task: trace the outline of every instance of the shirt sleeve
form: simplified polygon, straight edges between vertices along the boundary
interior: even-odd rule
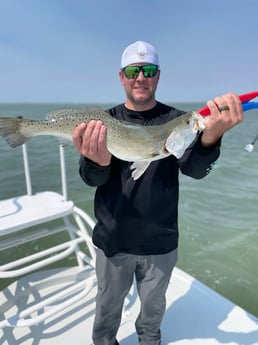
[[[201,142],[202,133],[200,133],[193,142],[186,150],[183,156],[179,160],[178,162],[181,172],[186,175],[192,177],[196,179],[200,179],[206,176],[212,169],[214,165],[220,154],[221,139],[213,146],[208,148],[203,146]]]
[[[89,159],[81,155],[80,157],[79,164],[79,172],[82,179],[87,185],[92,186],[100,186],[106,183],[109,178],[110,175],[111,165],[107,166],[101,166],[95,163]]]

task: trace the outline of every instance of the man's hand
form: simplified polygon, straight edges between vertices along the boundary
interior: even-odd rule
[[[105,128],[104,124],[100,121],[93,120],[88,123],[82,123],[75,128],[73,135],[73,140],[75,148],[84,156],[101,166],[108,166],[111,161],[111,153],[107,149],[106,143],[107,133],[106,126]]]
[[[238,96],[232,93],[230,93],[220,97],[216,97],[213,101],[208,101],[207,104],[210,110],[211,115],[207,117],[206,127],[203,133],[201,140],[203,146],[208,147],[214,145],[221,138],[224,133],[238,124],[243,121],[243,114],[242,105],[240,100]]]

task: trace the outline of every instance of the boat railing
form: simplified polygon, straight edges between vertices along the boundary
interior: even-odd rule
[[[65,153],[64,146],[59,144],[60,169],[61,175],[62,190],[62,194],[64,198],[65,202],[66,201],[68,200],[67,183],[66,170]],[[29,163],[27,149],[27,145],[23,143],[22,148],[23,159],[24,169],[25,181],[26,185],[27,195],[32,195],[32,190],[31,177]]]
[[[62,188],[62,194],[46,191],[33,194],[32,189],[30,170],[26,144],[22,148],[23,160],[27,194],[10,198],[5,200],[0,200],[0,252],[17,248],[21,245],[31,244],[33,241],[49,238],[51,243],[50,247],[28,253],[24,256],[8,260],[0,266],[0,279],[11,278],[14,282],[21,276],[32,274],[43,269],[47,269],[54,264],[72,256],[78,272],[88,271],[92,272],[81,281],[76,278],[72,281],[67,281],[67,285],[60,292],[60,286],[48,296],[39,299],[29,307],[13,312],[14,308],[10,308],[9,296],[5,303],[0,306],[0,314],[4,310],[6,316],[0,322],[0,327],[21,327],[36,324],[57,313],[76,301],[78,301],[90,291],[95,281],[95,274],[91,274],[95,267],[95,249],[91,239],[91,232],[95,224],[94,220],[85,212],[68,199],[65,157],[64,148],[59,145]],[[52,238],[58,234],[58,243],[52,245]],[[14,300],[17,301],[18,292],[16,288]],[[10,313],[6,312],[9,307]],[[11,290],[7,293],[12,294]]]

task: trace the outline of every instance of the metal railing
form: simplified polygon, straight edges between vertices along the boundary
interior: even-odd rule
[[[69,214],[65,215],[56,214],[55,219],[61,219],[64,225],[55,229],[47,231],[39,230],[39,239],[57,232],[65,231],[69,234],[70,240],[54,245],[49,248],[30,254],[18,259],[15,259],[0,266],[0,278],[17,278],[23,275],[28,275],[33,274],[39,270],[57,262],[73,254],[77,261],[77,268],[82,271],[90,267],[94,270],[95,266],[95,248],[91,241],[91,237],[89,233],[93,228],[95,224],[94,220],[85,212],[76,206],[70,207],[71,202],[69,202],[70,209]],[[0,328],[7,327],[21,327],[34,325],[59,312],[68,306],[79,300],[90,291],[96,279],[95,274],[82,282],[72,281],[60,293],[59,288],[48,297],[38,300],[31,306],[25,305],[23,309],[10,316],[6,317],[0,324]],[[59,146],[62,189],[62,203],[68,202],[68,196],[65,157],[64,147]],[[28,198],[33,198],[30,170],[26,144],[22,147],[24,170],[27,194]],[[27,232],[26,221],[23,228],[11,234],[14,236],[17,234],[18,238],[23,239],[22,244],[28,235],[27,240],[37,240],[37,232],[33,232],[33,236],[25,234],[23,238],[20,234],[25,228]],[[6,241],[8,248],[12,247],[12,240]],[[14,241],[13,246],[16,247],[20,244]],[[39,225],[44,224],[39,217]],[[5,250],[4,246],[1,246],[1,250]],[[8,306],[12,302],[8,299]],[[17,299],[14,295],[14,304]]]

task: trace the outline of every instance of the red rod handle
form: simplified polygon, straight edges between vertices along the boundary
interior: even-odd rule
[[[258,97],[258,91],[255,91],[245,94],[239,96],[240,99],[242,103],[245,103],[256,97]],[[199,110],[198,111],[199,114],[203,116],[205,116],[210,115],[210,111],[208,107],[204,107]]]

